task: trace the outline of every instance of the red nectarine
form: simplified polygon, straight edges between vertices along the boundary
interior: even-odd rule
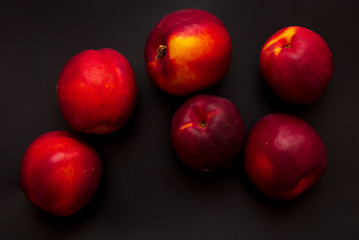
[[[68,216],[73,214],[85,206],[91,199],[95,193],[99,185],[102,171],[100,158],[94,149],[88,144],[72,133],[64,131],[53,131],[42,135],[34,140],[27,149],[21,162],[20,179],[21,187],[26,197],[33,203],[45,211],[60,216]]]
[[[265,81],[271,90],[279,97],[289,102],[300,104],[310,104],[316,101],[323,93],[332,75],[333,69],[333,59],[332,54],[326,42],[317,33],[302,27],[292,26],[281,29],[267,40],[262,49],[260,56],[260,69]]]
[[[77,54],[68,61],[62,70],[58,81],[57,90],[57,96],[60,109],[66,121],[75,131],[88,133],[101,134],[108,133],[119,129],[128,121],[135,107],[137,96],[137,85],[134,73],[129,63],[125,57],[116,51],[111,49],[102,49],[98,50],[86,50]]]
[[[173,12],[166,16],[154,27],[147,40],[145,48],[145,55],[146,69],[149,76],[153,83],[165,92],[176,95],[187,95],[205,88],[219,81],[227,72],[229,68],[231,59],[231,39],[223,23],[216,17],[207,11],[196,9],[186,9]]]

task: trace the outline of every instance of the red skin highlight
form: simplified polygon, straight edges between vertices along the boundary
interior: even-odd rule
[[[244,163],[247,174],[260,191],[272,198],[280,200],[290,200],[295,198],[313,185],[323,174],[327,166],[327,154],[323,142],[313,128],[304,121],[296,117],[285,114],[269,114],[258,121],[251,131],[246,146]]]
[[[21,163],[20,178],[21,187],[26,197],[33,203],[45,211],[60,216],[68,216],[75,213],[86,205],[91,199],[95,193],[100,183],[102,169],[100,159],[97,153],[92,147],[72,133],[64,131],[53,131],[42,135],[36,139],[30,144],[25,153]]]
[[[187,95],[208,87],[214,84],[224,77],[230,67],[231,57],[231,39],[223,23],[216,17],[210,13],[203,10],[195,9],[186,9],[173,12],[166,16],[154,27],[147,40],[145,48],[145,55],[146,69],[149,77],[155,85],[165,92],[176,95]],[[166,54],[156,60],[157,50],[160,45],[166,45],[167,49]],[[185,44],[186,40],[191,39],[194,41],[188,41],[188,45]],[[172,53],[176,53],[171,60]]]

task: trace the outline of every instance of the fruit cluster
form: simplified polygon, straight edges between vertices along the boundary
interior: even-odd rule
[[[158,88],[169,94],[186,96],[215,84],[226,74],[230,66],[232,45],[227,29],[217,17],[206,11],[195,9],[187,9],[174,12],[166,16],[154,27],[147,40],[145,48],[145,60],[148,76]],[[137,85],[134,73],[126,58],[113,49],[84,50],[71,58],[62,69],[57,86],[57,98],[61,112],[69,126],[75,131],[93,134],[105,134],[118,130],[127,123],[135,107],[137,98]],[[287,114],[270,114],[260,119],[251,130],[245,147],[244,166],[248,176],[260,191],[272,198],[282,200],[293,199],[306,190],[321,177],[327,167],[327,156],[323,142],[313,128],[303,120]],[[102,170],[100,158],[94,149],[75,134],[67,131],[54,131],[42,135],[33,141],[27,149],[22,160],[20,174],[21,188],[29,200],[47,212],[61,216],[70,216],[85,206],[95,193],[100,183]],[[225,98],[203,94],[197,94],[186,100],[173,116],[171,127],[171,138],[175,151],[184,164],[199,171],[213,172],[228,167],[233,164],[245,145],[246,138],[245,129],[240,113],[233,103]],[[260,56],[260,69],[264,79],[272,91],[279,97],[287,101],[298,104],[310,104],[317,100],[322,94],[331,77],[333,68],[333,60],[331,52],[324,40],[317,34],[305,28],[296,26],[282,29],[269,38],[263,47]]]

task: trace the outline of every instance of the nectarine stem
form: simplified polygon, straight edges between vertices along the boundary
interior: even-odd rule
[[[204,128],[204,126],[205,128],[207,124],[205,120],[202,120],[199,124],[200,126]]]
[[[165,45],[159,45],[158,49],[156,51],[157,54],[155,60],[156,60],[164,56],[167,50],[167,46]]]

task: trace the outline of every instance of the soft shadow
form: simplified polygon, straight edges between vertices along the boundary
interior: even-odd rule
[[[172,144],[171,147],[171,151],[173,163],[175,166],[173,167],[179,170],[183,175],[197,181],[198,182],[213,182],[217,184],[218,180],[227,178],[232,175],[235,170],[236,172],[235,166],[239,160],[237,157],[236,161],[237,162],[233,165],[227,168],[212,172],[205,172],[193,169],[184,164],[179,157],[175,151],[175,150]]]
[[[257,202],[264,207],[266,207],[273,210],[281,212],[287,210],[295,205],[292,204],[296,201],[296,199],[289,201],[282,201],[274,199],[271,198],[259,191],[249,178],[245,170],[244,163],[243,164],[244,158],[244,152],[243,150],[240,157],[240,161],[237,161],[235,166],[232,168],[236,171],[234,171],[234,175],[238,175],[243,184],[240,186],[243,186],[248,195],[252,201],[256,201]]]
[[[154,92],[153,97],[158,98],[159,101],[164,102],[170,105],[171,109],[171,110],[173,113],[192,95],[184,96],[178,96],[169,94],[161,90],[155,86],[153,86],[154,90],[153,88]]]
[[[229,73],[227,73],[223,78],[213,85],[201,90],[190,94],[185,96],[178,96],[169,94],[161,90],[157,87],[153,85],[154,90],[154,94],[153,95],[158,97],[160,101],[166,102],[166,103],[170,104],[173,113],[188,99],[193,96],[199,94],[204,94],[215,95],[220,96],[220,94],[225,88],[225,82],[230,80],[227,79],[230,78]]]
[[[103,183],[101,182],[99,187],[97,191],[93,197],[87,205],[83,208],[74,214],[70,216],[63,217],[54,215],[50,213],[44,211],[35,205],[33,208],[39,218],[39,222],[41,222],[45,226],[48,231],[52,231],[59,235],[67,235],[68,232],[71,232],[81,228],[82,226],[86,226],[87,222],[91,221],[96,218],[98,206],[101,205],[103,188]]]
[[[135,107],[134,111],[127,122],[123,127],[116,131],[110,133],[104,134],[96,134],[78,133],[78,135],[92,145],[96,146],[97,144],[106,145],[110,143],[119,142],[121,142],[127,139],[133,132],[141,117],[141,109],[142,107],[140,102],[138,102]]]
[[[302,105],[298,104],[290,103],[281,99],[274,94],[267,85],[264,80],[260,73],[258,73],[258,80],[257,80],[260,94],[262,102],[266,102],[272,110],[272,111],[276,112],[280,112],[292,114],[302,111],[308,107],[308,105]]]

